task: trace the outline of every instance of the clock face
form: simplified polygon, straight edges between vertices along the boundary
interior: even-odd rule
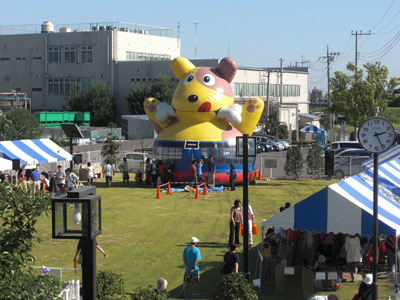
[[[382,152],[388,149],[394,142],[396,134],[394,129],[391,123],[387,120],[381,117],[371,117],[373,118],[366,119],[361,125],[358,132],[358,138],[360,143],[366,150],[370,152],[377,153]]]

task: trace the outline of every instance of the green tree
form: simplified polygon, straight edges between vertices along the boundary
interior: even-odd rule
[[[38,299],[42,300],[49,299],[53,299],[58,295],[61,282],[57,279],[51,276],[43,275],[35,275],[32,268],[28,266],[34,259],[31,253],[35,241],[40,242],[36,235],[36,227],[37,219],[43,214],[48,214],[51,206],[51,198],[48,194],[44,194],[40,192],[33,194],[22,185],[15,188],[10,184],[5,183],[0,186],[0,220],[1,224],[0,231],[0,299]]]
[[[111,89],[103,82],[99,82],[92,85],[86,93],[81,93],[78,87],[75,91],[70,92],[66,98],[67,103],[72,110],[91,112],[91,124],[95,126],[107,126],[111,120],[113,120],[115,116],[115,106],[113,94]]]
[[[347,124],[357,127],[361,121],[374,115],[374,106],[377,105],[381,113],[387,108],[386,100],[390,92],[393,91],[398,84],[398,80],[392,79],[388,80],[388,69],[379,62],[369,63],[364,65],[366,76],[362,69],[358,69],[353,63],[348,63],[347,68],[351,75],[341,72],[335,72],[335,76],[330,80],[332,107],[332,112],[345,117]]]
[[[121,145],[119,143],[115,142],[114,138],[110,135],[109,135],[104,143],[103,148],[102,146],[101,154],[105,159],[106,162],[108,160],[111,165],[117,164],[118,160],[119,149]]]
[[[23,108],[16,108],[8,111],[4,114],[0,115],[0,140],[8,140],[29,139],[33,139],[40,138],[41,130],[39,126],[39,122],[27,109]]]
[[[119,300],[126,299],[125,292],[125,281],[122,277],[122,275],[109,271],[101,271],[96,274],[96,280],[97,300]]]
[[[300,147],[292,147],[287,150],[286,157],[286,162],[284,168],[286,175],[295,177],[295,179],[298,179],[302,173],[303,165],[302,159],[303,159]]]
[[[263,116],[260,122],[262,127],[261,132],[263,134],[269,135],[277,137],[281,139],[287,139],[288,137],[288,129],[286,124],[279,121],[277,112],[273,112],[267,117]]]
[[[307,165],[308,163],[307,173],[311,175],[315,178],[319,179],[321,175],[321,170],[324,161],[321,155],[322,147],[316,144],[312,144],[312,147],[309,149],[307,157]]]
[[[126,98],[128,105],[130,113],[138,115],[145,114],[144,110],[143,103],[146,98],[152,97],[157,99],[162,102],[171,103],[174,92],[175,87],[171,82],[169,78],[164,74],[160,73],[158,76],[157,81],[151,83],[138,85],[133,85],[129,94]]]

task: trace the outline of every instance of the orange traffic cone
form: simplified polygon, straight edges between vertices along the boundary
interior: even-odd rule
[[[161,197],[159,185],[157,185],[157,190],[156,199],[161,199]]]
[[[262,180],[262,170],[260,167],[258,174],[258,178],[256,179],[261,180]]]
[[[195,195],[194,199],[200,199],[199,190],[199,188],[197,184],[196,186]]]
[[[208,195],[207,186],[205,183],[203,186],[203,195]]]
[[[167,191],[167,195],[172,195],[171,189],[170,182],[168,182]]]
[[[255,178],[257,178],[258,174],[258,169],[256,167],[255,172]]]

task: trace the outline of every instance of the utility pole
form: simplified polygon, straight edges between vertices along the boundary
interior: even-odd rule
[[[198,43],[197,36],[197,27],[198,23],[196,22],[194,23],[195,27],[195,51],[194,49],[195,53],[195,58],[197,58],[197,41]]]
[[[180,31],[181,23],[179,20],[177,23],[177,45],[179,49],[179,47]]]
[[[295,67],[298,67],[298,63],[301,64],[301,67],[304,67],[304,64],[307,64],[311,62],[308,60],[304,60],[303,56],[302,54],[302,58],[301,61],[297,62],[299,61],[295,61]]]
[[[371,31],[367,32],[369,33],[364,33],[361,31],[355,31],[355,33],[354,34],[352,30],[350,34],[355,36],[355,65],[357,69],[358,59],[358,36],[363,35],[371,35]]]
[[[271,72],[269,67],[267,70],[268,77],[267,82],[267,94],[266,98],[267,106],[267,118],[269,118],[270,112],[270,103],[269,99],[270,83],[270,74]]]
[[[283,97],[283,60],[282,58],[278,59],[280,60],[280,106],[281,108]]]
[[[329,84],[330,80],[330,64],[331,60],[333,62],[340,53],[338,52],[329,52],[329,47],[327,44],[327,55],[325,56],[319,57],[327,60],[327,70],[328,90],[327,95],[329,107],[331,110],[332,102],[331,104],[330,93],[330,88]],[[330,124],[329,143],[330,149],[332,149],[332,143],[333,123],[333,115],[330,111]]]

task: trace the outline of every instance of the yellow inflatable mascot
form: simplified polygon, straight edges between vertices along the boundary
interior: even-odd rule
[[[189,166],[193,160],[207,159],[212,155],[217,164],[215,181],[220,182],[229,182],[227,175],[231,163],[237,166],[236,171],[238,175],[236,181],[242,181],[240,160],[234,156],[234,140],[236,136],[244,134],[252,134],[263,112],[264,104],[260,98],[254,98],[248,101],[242,106],[234,103],[234,95],[230,84],[235,76],[237,69],[237,65],[234,59],[227,57],[222,59],[216,68],[202,67],[195,67],[187,58],[179,57],[172,60],[171,67],[179,82],[170,105],[153,98],[146,99],[144,103],[144,109],[158,135],[153,148],[154,156],[163,161],[168,161],[174,165],[174,180],[185,181],[189,175]],[[184,141],[199,141],[199,147],[195,149],[184,149]],[[206,173],[207,169],[206,162],[201,168]],[[254,164],[254,160],[249,167],[250,172]]]

